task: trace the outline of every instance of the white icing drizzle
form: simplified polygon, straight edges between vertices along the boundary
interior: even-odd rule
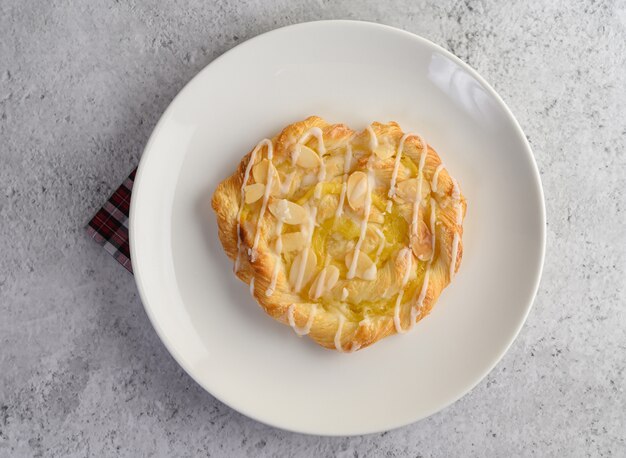
[[[273,143],[268,139],[262,139],[255,147],[250,155],[250,159],[246,167],[240,192],[240,203],[237,215],[237,226],[236,230],[237,234],[237,257],[235,261],[234,270],[236,273],[239,269],[240,263],[240,252],[241,238],[240,234],[241,224],[241,214],[245,203],[244,196],[245,191],[244,190],[248,180],[251,170],[256,158],[257,152],[265,145],[268,149],[268,157],[272,158],[273,152]],[[269,185],[267,187],[269,190]]]
[[[278,220],[276,228],[276,233],[277,235],[275,247],[275,262],[271,282],[266,292],[266,296],[272,296],[275,290],[279,269],[280,261],[280,257],[282,250],[282,232],[283,222],[282,220]]]
[[[320,167],[317,178],[318,182],[315,188],[314,192],[314,196],[317,200],[321,197],[322,185],[325,181],[326,173],[325,163],[322,155],[320,153]]]
[[[308,318],[306,323],[304,327],[298,327],[295,322],[294,316],[295,304],[291,304],[288,310],[288,320],[290,325],[293,329],[296,334],[300,337],[309,334],[311,328],[315,318],[317,311],[317,304],[313,304]]]
[[[417,301],[415,305],[415,309],[421,309],[424,300],[426,295],[429,283],[429,277],[430,269],[426,269],[423,284],[418,297]]]
[[[401,289],[398,294],[394,308],[394,325],[397,333],[402,333],[407,332],[401,328],[400,311],[400,306],[404,295],[404,291],[410,275],[412,268],[413,256],[410,248],[406,247],[402,249],[402,254],[407,260],[407,267],[402,278]]]
[[[433,192],[438,192],[438,177],[440,172],[444,167],[443,163],[440,163],[436,169],[435,169],[432,180],[432,184],[431,187]]]
[[[347,143],[346,150],[344,158],[344,167],[343,171],[344,173],[342,183],[342,187],[340,195],[339,203],[335,213],[335,218],[339,218],[342,214],[346,195],[348,175],[351,168],[352,158],[352,147],[351,143]]]
[[[269,167],[272,165],[273,153],[273,147],[268,147],[268,159],[269,163],[268,165],[267,182],[265,188],[262,204],[257,223],[255,234],[254,241],[251,252],[251,262],[255,262],[257,254],[257,249],[260,237],[260,229],[263,217],[266,211],[271,191],[274,175]],[[271,141],[269,144],[271,145]]]
[[[345,301],[348,297],[349,293],[348,289],[344,287],[342,290],[342,292],[341,301]]]
[[[415,134],[421,142],[422,148],[422,152],[420,156],[417,181],[416,194],[413,207],[412,224],[411,228],[413,235],[417,235],[418,227],[419,206],[420,206],[422,198],[421,197],[422,191],[423,173],[423,169],[428,151],[428,147],[424,139],[419,135]]]
[[[382,231],[378,228],[374,226],[373,227],[373,228],[376,233],[380,238],[380,240],[378,248],[375,257],[375,264],[377,264],[380,258],[380,256],[386,245],[386,240],[384,235]]]
[[[394,197],[396,190],[396,182],[405,142],[409,137],[414,136],[420,137],[417,135],[412,133],[408,133],[403,135],[399,143],[398,148],[396,152],[393,172],[392,173],[388,195],[389,200],[387,201],[386,210],[387,214],[391,211],[392,205],[392,200],[390,200]]]
[[[338,325],[334,339],[335,348],[339,351],[344,352],[344,350],[341,344],[341,336],[345,319],[346,318],[342,315],[339,316],[339,321]]]
[[[317,140],[320,163],[319,169],[317,177],[318,183],[323,183],[325,179],[326,173],[325,165],[323,157],[326,151],[322,130],[318,127],[313,127],[304,133],[298,141],[298,145],[305,144],[309,140],[311,136],[315,136]],[[316,186],[314,193],[314,198],[320,199],[322,186]],[[299,155],[300,149],[296,147],[295,151],[298,152],[294,156],[293,162],[297,161]]]
[[[301,264],[300,264],[295,286],[295,291],[299,293],[301,289],[306,265],[308,260],[309,250],[312,242],[312,238],[314,230],[317,212],[317,207],[314,207],[308,215],[307,240],[304,250],[303,254],[303,258]]]
[[[281,195],[284,195],[288,193],[292,182],[296,172],[295,168],[294,170],[287,175],[283,183],[281,184],[280,189]]]
[[[324,159],[320,154],[320,169],[318,175],[318,180],[321,184],[322,183],[325,181],[326,173],[326,169]]]
[[[452,249],[450,264],[449,276],[450,282],[455,274],[456,268],[456,263],[458,252],[458,247],[460,239],[458,228],[455,228],[455,233],[453,238]],[[462,209],[460,199],[460,190],[457,182],[454,178],[452,179],[453,187],[452,197],[455,201],[456,223],[459,226],[462,222]]]
[[[339,316],[339,321],[336,333],[334,339],[335,348],[339,351],[343,353],[352,353],[358,350],[362,345],[354,343],[353,341],[349,350],[344,349],[341,343],[341,339],[343,328],[345,321],[345,317],[342,315]],[[358,324],[360,325],[365,319]]]
[[[460,200],[460,189],[459,189],[457,181],[454,179],[452,179],[453,188],[452,191],[452,196],[453,200],[458,201]]]
[[[411,310],[411,316],[410,327],[411,329],[419,312],[420,312],[429,286],[429,280],[430,268],[434,257],[436,240],[436,201],[431,198],[431,208],[430,223],[432,255],[427,264],[423,283],[416,303]]]
[[[360,226],[360,235],[354,249],[354,252],[351,264],[347,274],[347,279],[353,279],[356,273],[357,263],[361,246],[365,237],[367,228],[367,224],[371,210],[372,199],[372,195],[374,180],[371,166],[374,159],[376,157],[374,153],[371,153],[367,163],[367,183],[368,189],[365,197],[364,210],[364,216]],[[368,129],[373,134],[370,126]]]
[[[318,148],[320,155],[325,155],[326,151],[323,138],[323,134],[322,130],[318,127],[311,127],[308,131],[304,133],[298,141],[298,144],[305,144],[309,140],[311,136],[315,136],[318,142]],[[297,155],[293,162],[297,161]],[[299,154],[299,149],[297,149],[297,150]]]
[[[431,210],[430,221],[431,243],[432,255],[429,261],[429,267],[434,258],[436,243],[436,212],[437,204],[435,199],[431,199]]]
[[[250,290],[250,294],[254,297],[254,292],[255,278],[253,277],[250,282],[249,287]]]
[[[323,291],[327,269],[323,269],[320,273],[320,278],[318,279],[313,299],[316,299],[320,297]],[[328,267],[330,263],[330,257],[327,256],[325,262],[324,267]]]

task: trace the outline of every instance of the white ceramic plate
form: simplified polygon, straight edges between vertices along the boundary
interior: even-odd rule
[[[324,435],[352,435],[392,429],[431,415],[461,397],[491,370],[513,341],[529,312],[539,281],[545,246],[545,213],[538,169],[522,130],[501,99],[476,72],[448,52],[426,40],[403,31],[367,22],[330,21],[301,24],[269,32],[234,48],[206,67],[180,92],[160,120],[143,154],[133,191],[130,225],[133,266],[142,301],[158,334],[178,363],[206,390],[231,407],[255,419],[287,430]],[[217,183],[231,174],[242,157],[262,138],[274,135],[284,126],[313,114],[360,129],[373,120],[399,122],[405,131],[419,132],[436,148],[453,176],[457,178],[468,203],[464,234],[464,256],[460,271],[431,314],[406,335],[391,337],[351,355],[325,350],[265,315],[252,298],[246,285],[237,280],[219,242],[210,200]]]

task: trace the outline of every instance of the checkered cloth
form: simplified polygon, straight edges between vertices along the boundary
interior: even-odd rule
[[[88,224],[86,229],[89,236],[102,246],[110,254],[131,273],[133,272],[131,263],[129,246],[128,223],[131,194],[136,172],[136,168],[112,195],[109,199]]]

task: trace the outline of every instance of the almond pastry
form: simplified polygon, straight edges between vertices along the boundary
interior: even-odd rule
[[[429,313],[442,291],[451,281],[459,267],[463,252],[462,239],[466,202],[455,179],[451,177],[433,148],[419,134],[405,134],[395,122],[384,124],[374,122],[363,131],[356,132],[342,124],[330,124],[318,117],[310,117],[287,127],[273,139],[263,139],[243,159],[234,174],[218,185],[212,201],[217,218],[220,239],[227,254],[235,262],[234,273],[250,286],[252,294],[266,312],[275,319],[292,327],[298,336],[307,335],[321,346],[346,352],[362,349],[389,335],[406,332]]]

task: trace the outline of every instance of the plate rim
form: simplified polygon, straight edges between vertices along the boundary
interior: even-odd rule
[[[296,433],[321,436],[349,436],[373,434],[383,431],[389,431],[413,424],[444,410],[465,396],[486,378],[509,350],[527,320],[536,298],[544,269],[547,239],[547,226],[545,196],[538,166],[530,144],[518,121],[509,107],[491,85],[471,66],[443,47],[417,34],[395,27],[375,22],[355,20],[331,19],[296,23],[266,31],[235,46],[220,55],[206,65],[182,87],[163,112],[155,126],[143,150],[135,176],[129,214],[129,240],[134,279],[145,312],[158,337],[169,353],[190,378],[215,399],[249,418],[272,427]],[[433,49],[447,57],[473,76],[498,103],[514,127],[532,167],[532,175],[538,190],[538,206],[540,221],[540,254],[535,271],[534,284],[526,300],[525,311],[505,345],[496,354],[486,369],[462,390],[452,396],[438,407],[417,416],[409,422],[399,421],[382,428],[380,427],[352,433],[309,431],[263,418],[241,406],[235,407],[209,388],[193,374],[192,370],[167,338],[149,304],[136,249],[137,243],[137,218],[134,217],[140,204],[142,185],[145,179],[148,159],[151,155],[152,147],[168,116],[184,93],[213,65],[218,63],[231,53],[269,35],[295,28],[325,25],[339,25],[373,27],[391,33],[399,34]]]

